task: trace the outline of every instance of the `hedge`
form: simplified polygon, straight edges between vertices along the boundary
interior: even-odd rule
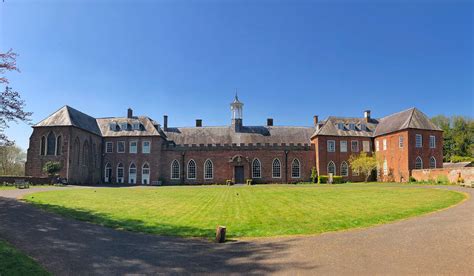
[[[318,177],[318,183],[321,184],[328,183],[329,176],[325,175],[321,175],[319,176]],[[341,176],[333,176],[333,183],[336,184],[343,183],[343,177]]]

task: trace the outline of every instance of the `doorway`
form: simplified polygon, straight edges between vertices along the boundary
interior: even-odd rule
[[[236,166],[234,167],[234,171],[235,183],[238,184],[243,184],[244,182],[244,166]]]

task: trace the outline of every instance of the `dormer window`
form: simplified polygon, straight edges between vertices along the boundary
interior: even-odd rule
[[[121,123],[120,125],[120,129],[123,130],[128,130],[128,123]]]
[[[339,130],[344,130],[344,124],[342,123],[338,123],[337,126]]]
[[[109,124],[109,129],[112,131],[116,131],[117,129],[117,124],[114,122]]]
[[[349,125],[349,129],[351,130],[355,130],[355,124],[354,123],[350,123]]]
[[[133,130],[140,130],[140,123],[133,123],[132,128],[133,126]]]
[[[365,124],[361,124],[360,127],[361,131],[367,131],[367,125]]]

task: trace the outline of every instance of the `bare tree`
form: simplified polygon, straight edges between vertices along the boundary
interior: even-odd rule
[[[21,121],[26,122],[30,122],[30,117],[33,113],[24,111],[25,103],[21,98],[20,94],[12,89],[11,87],[6,86],[4,91],[0,93],[0,146],[13,144],[13,141],[9,140],[5,133],[5,129],[8,128],[8,123]],[[9,81],[4,74],[9,71],[15,71],[19,72],[16,62],[16,57],[19,56],[10,49],[10,50],[5,53],[0,53],[0,84],[9,84]]]

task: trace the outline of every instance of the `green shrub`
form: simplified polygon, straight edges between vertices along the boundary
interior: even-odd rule
[[[318,177],[318,182],[319,184],[323,184],[328,183],[329,177],[330,176],[325,175],[321,175],[319,176]],[[333,176],[333,184],[339,184],[344,182],[343,177],[341,176]]]
[[[318,183],[320,184],[324,184],[328,182],[328,176],[324,175],[319,175],[318,178]]]
[[[417,180],[412,176],[409,177],[409,182],[417,182]]]
[[[452,163],[465,162],[474,162],[474,158],[467,156],[461,156],[453,155],[455,156],[451,156],[450,160]]]
[[[311,179],[313,183],[317,183],[318,179],[318,175],[316,167],[312,167],[311,172]]]
[[[441,175],[437,176],[436,180],[436,184],[445,184],[443,185],[449,184],[449,180],[447,176],[445,175]]]

